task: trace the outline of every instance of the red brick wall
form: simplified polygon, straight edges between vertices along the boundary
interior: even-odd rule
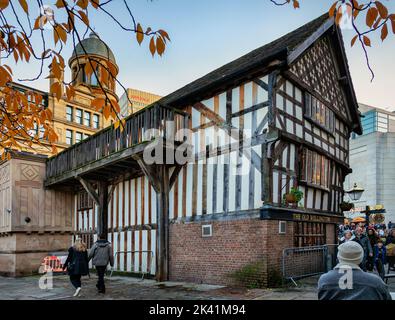
[[[326,243],[329,244],[336,244],[337,242],[336,235],[335,231],[336,231],[335,225],[331,224],[327,224],[326,227]]]
[[[281,261],[281,254],[284,247],[293,247],[293,231],[292,222],[287,222],[287,233],[283,235],[278,234],[278,221],[274,220],[245,219],[232,221],[220,221],[208,223],[178,223],[170,225],[170,237],[169,241],[170,247],[169,258],[170,270],[170,280],[187,281],[198,283],[219,284],[235,284],[235,280],[229,275],[249,264],[260,261],[266,261],[266,271],[275,268],[280,271]],[[213,236],[209,238],[202,237],[201,224],[213,224]]]

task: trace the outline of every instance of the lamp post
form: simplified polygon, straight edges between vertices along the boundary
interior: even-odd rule
[[[362,187],[358,187],[356,182],[354,184],[353,188],[347,191],[344,192],[347,193],[352,201],[358,201],[361,197],[364,190]],[[368,226],[369,220],[369,214],[370,216],[369,206],[366,206],[365,214],[366,216],[366,223]]]

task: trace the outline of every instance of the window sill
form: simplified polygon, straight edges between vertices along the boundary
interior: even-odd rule
[[[305,120],[309,121],[312,124],[316,126],[320,129],[325,131],[328,134],[334,138],[334,131],[331,131],[326,127],[315,120],[314,120],[310,117],[306,115],[304,115]],[[313,131],[312,129],[311,131]]]
[[[327,187],[323,187],[325,186],[318,185],[301,180],[300,182],[299,180],[299,184],[302,185],[313,188],[319,189],[326,192],[330,192],[330,189]]]

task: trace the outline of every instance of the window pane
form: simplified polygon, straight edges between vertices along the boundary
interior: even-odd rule
[[[71,121],[73,120],[72,117],[73,112],[71,111],[73,111],[72,107],[68,106],[66,108],[66,119],[67,121]]]
[[[82,110],[80,109],[76,109],[76,121],[78,124],[82,124]]]
[[[66,144],[67,144],[71,145],[72,143],[72,131],[70,130],[66,130]]]
[[[97,77],[95,73],[92,73],[91,78],[91,85],[94,86],[98,86],[98,81]],[[98,72],[97,70],[96,72]]]
[[[305,96],[305,114],[310,117],[311,117],[311,98],[310,94],[306,93]]]
[[[100,128],[99,127],[99,116],[95,114],[93,116],[93,127],[96,129]]]
[[[82,133],[80,132],[76,132],[75,142],[78,143],[82,141]]]
[[[86,126],[90,126],[91,113],[89,112],[84,112],[84,125]]]

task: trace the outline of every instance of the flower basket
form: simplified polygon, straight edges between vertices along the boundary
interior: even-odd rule
[[[301,200],[303,197],[303,192],[301,191],[297,188],[291,188],[290,192],[286,194],[284,194],[283,198],[284,202],[288,205],[288,204],[297,205]]]
[[[349,211],[354,208],[354,204],[353,203],[343,202],[340,205],[340,209],[343,211]]]
[[[285,201],[288,203],[296,203],[297,201],[296,196],[294,194],[288,193],[290,194],[286,194],[285,197]]]

